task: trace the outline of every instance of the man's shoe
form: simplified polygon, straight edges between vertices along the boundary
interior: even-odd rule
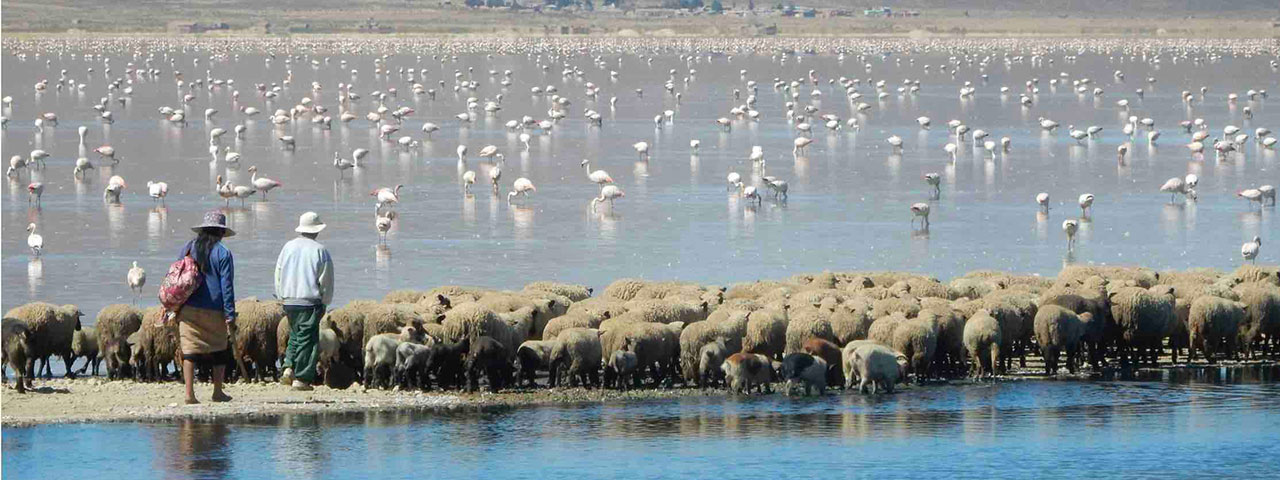
[[[288,386],[294,383],[294,372],[292,368],[285,368],[282,373],[280,379],[280,383],[283,385]]]
[[[308,383],[304,382],[300,380],[294,380],[292,383],[292,390],[297,391],[312,391],[313,387]]]

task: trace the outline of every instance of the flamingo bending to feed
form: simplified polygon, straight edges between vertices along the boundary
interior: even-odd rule
[[[1078,203],[1082,210],[1082,217],[1088,217],[1087,210],[1091,207],[1093,203],[1095,198],[1093,194],[1086,193],[1079,196]]]
[[[931,172],[925,174],[923,178],[927,185],[931,186],[934,191],[934,196],[936,197],[940,196],[940,174]]]
[[[36,233],[36,223],[30,223],[27,228],[28,233],[27,244],[34,256],[40,256],[43,248],[43,237]]]
[[[592,199],[590,206],[592,211],[596,210],[596,205],[601,202],[608,201],[612,210],[615,199],[626,196],[620,188],[615,185],[608,185],[601,189],[600,196]]]
[[[633,147],[637,152],[641,160],[649,160],[649,143],[642,141],[634,144],[633,143]]]
[[[376,211],[381,211],[382,206],[389,204],[398,204],[399,199],[398,194],[403,185],[401,184],[393,188],[383,187],[373,191],[370,195],[375,197],[377,201],[377,207]]]
[[[513,191],[509,192],[507,198],[509,204],[515,196],[522,195],[527,198],[530,192],[536,192],[536,189],[532,182],[526,178],[523,177],[516,179],[513,185]]]
[[[76,160],[75,166],[73,169],[73,177],[76,176],[82,175],[88,170],[95,168],[90,162],[87,158],[81,157]]]
[[[168,186],[166,182],[148,181],[147,184],[149,196],[154,200],[159,200],[163,206],[164,199],[167,195]]]
[[[750,199],[755,201],[757,205],[761,203],[762,199],[759,194],[755,186],[744,186],[744,184],[739,181],[734,185],[739,189],[739,193],[742,198]]]
[[[1049,202],[1050,198],[1049,194],[1045,192],[1040,192],[1035,198],[1036,202],[1040,207],[1043,212],[1047,213],[1049,210]]]
[[[1068,251],[1072,251],[1075,243],[1075,234],[1077,233],[1079,226],[1078,221],[1073,219],[1068,219],[1063,221],[1062,226],[1063,231],[1066,233],[1068,240]]]
[[[266,201],[267,193],[273,189],[284,185],[283,184],[275,180],[264,177],[259,177],[257,173],[258,170],[256,166],[251,166],[248,170],[252,175],[251,183],[255,189],[262,193],[262,198]]]
[[[930,224],[929,220],[930,206],[926,203],[921,202],[919,203],[915,203],[910,206],[910,211],[913,213],[912,222],[913,227],[916,218],[922,219],[923,228],[928,228]]]
[[[464,189],[464,194],[470,193],[470,189],[471,185],[475,183],[476,175],[475,171],[469,170],[462,174],[461,178]]]
[[[379,212],[376,212],[375,227],[379,235],[380,241],[381,243],[385,244],[387,235],[397,215],[396,211],[391,211],[384,215]]]
[[[1257,202],[1260,206],[1264,203],[1263,198],[1262,192],[1258,189],[1248,189],[1237,192],[1237,196],[1247,199],[1252,205],[1252,202]]]

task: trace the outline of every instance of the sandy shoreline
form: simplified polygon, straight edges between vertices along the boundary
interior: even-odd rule
[[[132,381],[108,381],[100,376],[92,378],[38,380],[35,391],[19,395],[7,384],[0,396],[0,426],[10,428],[52,424],[83,423],[205,421],[275,417],[279,415],[395,411],[477,412],[546,405],[596,404],[730,395],[724,390],[703,390],[689,387],[666,389],[645,388],[628,391],[574,388],[511,390],[496,394],[481,392],[472,394],[455,391],[407,392],[364,389],[357,385],[343,391],[321,386],[310,392],[297,392],[276,383],[258,384],[229,384],[226,391],[235,399],[228,403],[207,402],[212,386],[197,383],[197,395],[204,403],[192,406],[182,404],[182,385],[176,382],[144,383]],[[1209,371],[1226,367],[1274,368],[1280,365],[1277,361],[1220,362],[1217,366],[1202,363],[1170,365],[1166,357],[1160,367],[1137,369],[1138,379],[1158,379],[1172,371]],[[1037,357],[1013,374],[1000,377],[996,382],[1039,381],[1086,381],[1102,375],[1085,371],[1075,375],[1061,374],[1052,378],[1044,376]],[[952,387],[975,383],[967,378],[928,382],[928,387]],[[898,390],[908,392],[918,386],[901,384]]]
[[[206,402],[213,388],[207,384],[196,384],[197,397],[204,403],[191,406],[182,404],[182,385],[176,382],[142,383],[129,380],[112,382],[98,376],[94,378],[39,380],[34,391],[21,395],[6,387],[0,397],[0,425],[7,428],[46,424],[172,421],[185,419],[208,420],[275,416],[279,415],[385,411],[479,411],[539,405],[614,402],[714,395],[724,395],[723,391],[714,390],[704,391],[692,388],[634,390],[627,392],[580,388],[507,391],[496,394],[481,392],[472,394],[455,391],[409,392],[375,390],[365,391],[358,385],[343,391],[320,386],[310,392],[297,392],[278,384],[229,384],[225,391],[235,399],[227,403]]]

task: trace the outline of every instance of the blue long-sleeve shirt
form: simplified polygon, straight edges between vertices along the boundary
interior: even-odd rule
[[[209,256],[210,267],[203,274],[203,280],[198,288],[184,305],[214,310],[222,310],[226,318],[235,319],[237,315],[235,308],[235,300],[233,284],[234,278],[234,262],[231,252],[219,242],[212,247]],[[194,240],[186,245],[180,253],[179,259],[194,250]]]

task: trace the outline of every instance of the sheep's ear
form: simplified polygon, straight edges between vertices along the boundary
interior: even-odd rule
[[[704,301],[701,302],[700,309],[705,312],[708,308],[709,306],[708,302],[704,300]]]
[[[593,294],[594,293],[594,289],[592,287],[588,287],[587,290],[589,296]]]
[[[605,311],[602,315],[602,318],[606,320],[611,318],[611,314],[609,311]]]
[[[445,320],[446,316],[446,315],[442,313],[441,313],[436,316],[436,322],[441,323]]]
[[[446,308],[451,308],[451,303],[448,298],[441,294],[437,294],[437,299],[438,303]]]

